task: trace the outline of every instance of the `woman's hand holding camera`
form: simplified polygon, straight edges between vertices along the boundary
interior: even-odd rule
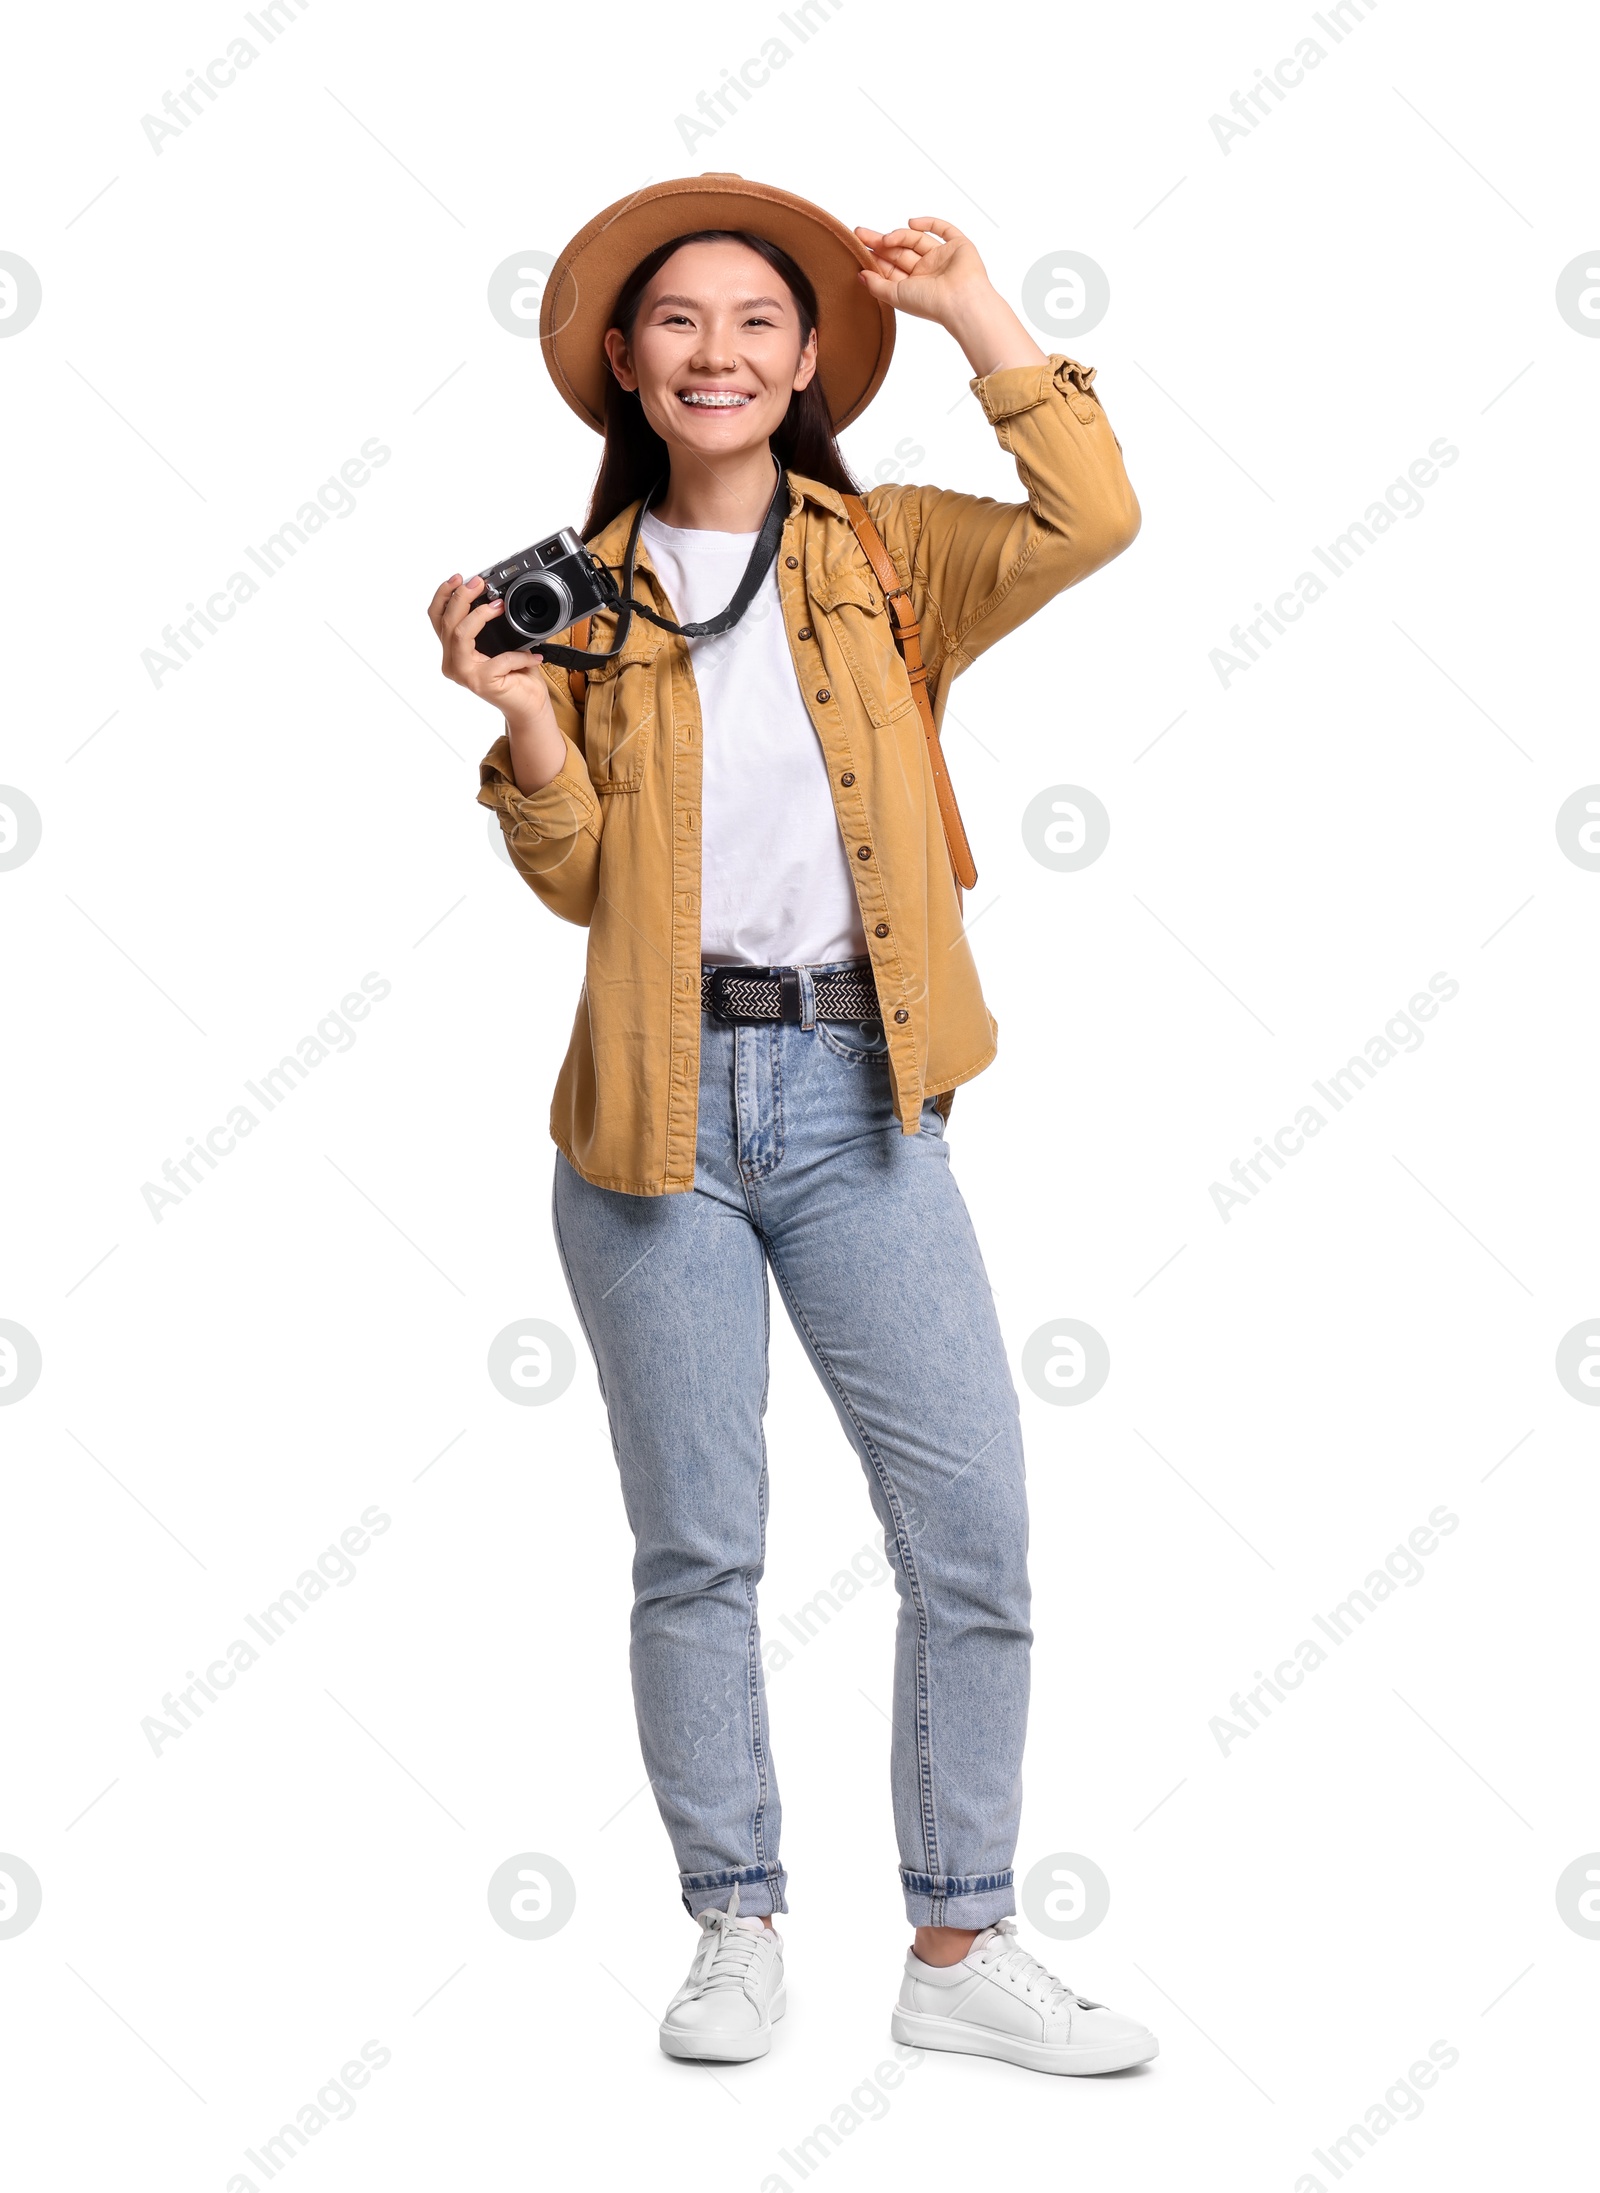
[[[528,795],[552,781],[565,760],[565,740],[554,712],[538,652],[510,651],[490,656],[477,651],[477,634],[504,609],[501,601],[481,602],[484,581],[478,575],[465,579],[458,572],[440,584],[428,608],[429,620],[442,645],[442,674],[500,711],[507,727],[514,779],[520,791]]]

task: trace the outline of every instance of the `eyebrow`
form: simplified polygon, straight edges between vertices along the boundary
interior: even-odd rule
[[[689,306],[695,309],[703,309],[703,301],[677,294],[665,294],[654,299],[652,309],[665,305]],[[782,301],[774,297],[752,297],[739,301],[735,308],[742,311],[758,306],[765,306],[783,310]]]

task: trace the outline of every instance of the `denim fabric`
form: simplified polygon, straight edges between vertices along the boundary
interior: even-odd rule
[[[686,1909],[725,1905],[736,1882],[743,1913],[788,1909],[756,1609],[767,1531],[768,1269],[863,1468],[899,1593],[890,1772],[902,1887],[912,1923],[980,1927],[1014,1912],[1013,1873],[1031,1646],[1024,1467],[1019,1409],[986,1273],[932,1097],[909,1138],[895,1114],[882,1024],[815,1023],[810,980],[802,980],[805,1024],[732,1025],[704,1016],[695,1186],[688,1195],[636,1195],[592,1185],[557,1151],[552,1211],[563,1268],[598,1371],[635,1545],[631,1665],[643,1756],[677,1859]]]

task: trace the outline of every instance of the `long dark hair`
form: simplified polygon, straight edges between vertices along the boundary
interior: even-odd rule
[[[582,531],[591,539],[666,473],[669,461],[667,445],[647,421],[638,393],[624,390],[607,367],[604,403],[604,448]],[[664,263],[683,246],[699,242],[736,241],[760,255],[789,287],[800,317],[802,347],[818,323],[815,289],[801,268],[780,248],[754,233],[713,229],[676,237],[656,248],[634,268],[622,286],[610,321],[630,342],[646,287]],[[769,442],[775,456],[785,468],[849,494],[859,491],[838,447],[818,374],[803,389],[792,394],[785,417]]]

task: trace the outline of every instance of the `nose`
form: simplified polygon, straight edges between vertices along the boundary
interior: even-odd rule
[[[717,323],[702,328],[700,341],[696,348],[692,363],[695,370],[710,372],[731,372],[736,369],[737,361],[731,335],[728,329]]]
[[[730,374],[736,370],[736,361],[729,348],[704,343],[697,350],[692,361],[693,370],[710,374]]]

